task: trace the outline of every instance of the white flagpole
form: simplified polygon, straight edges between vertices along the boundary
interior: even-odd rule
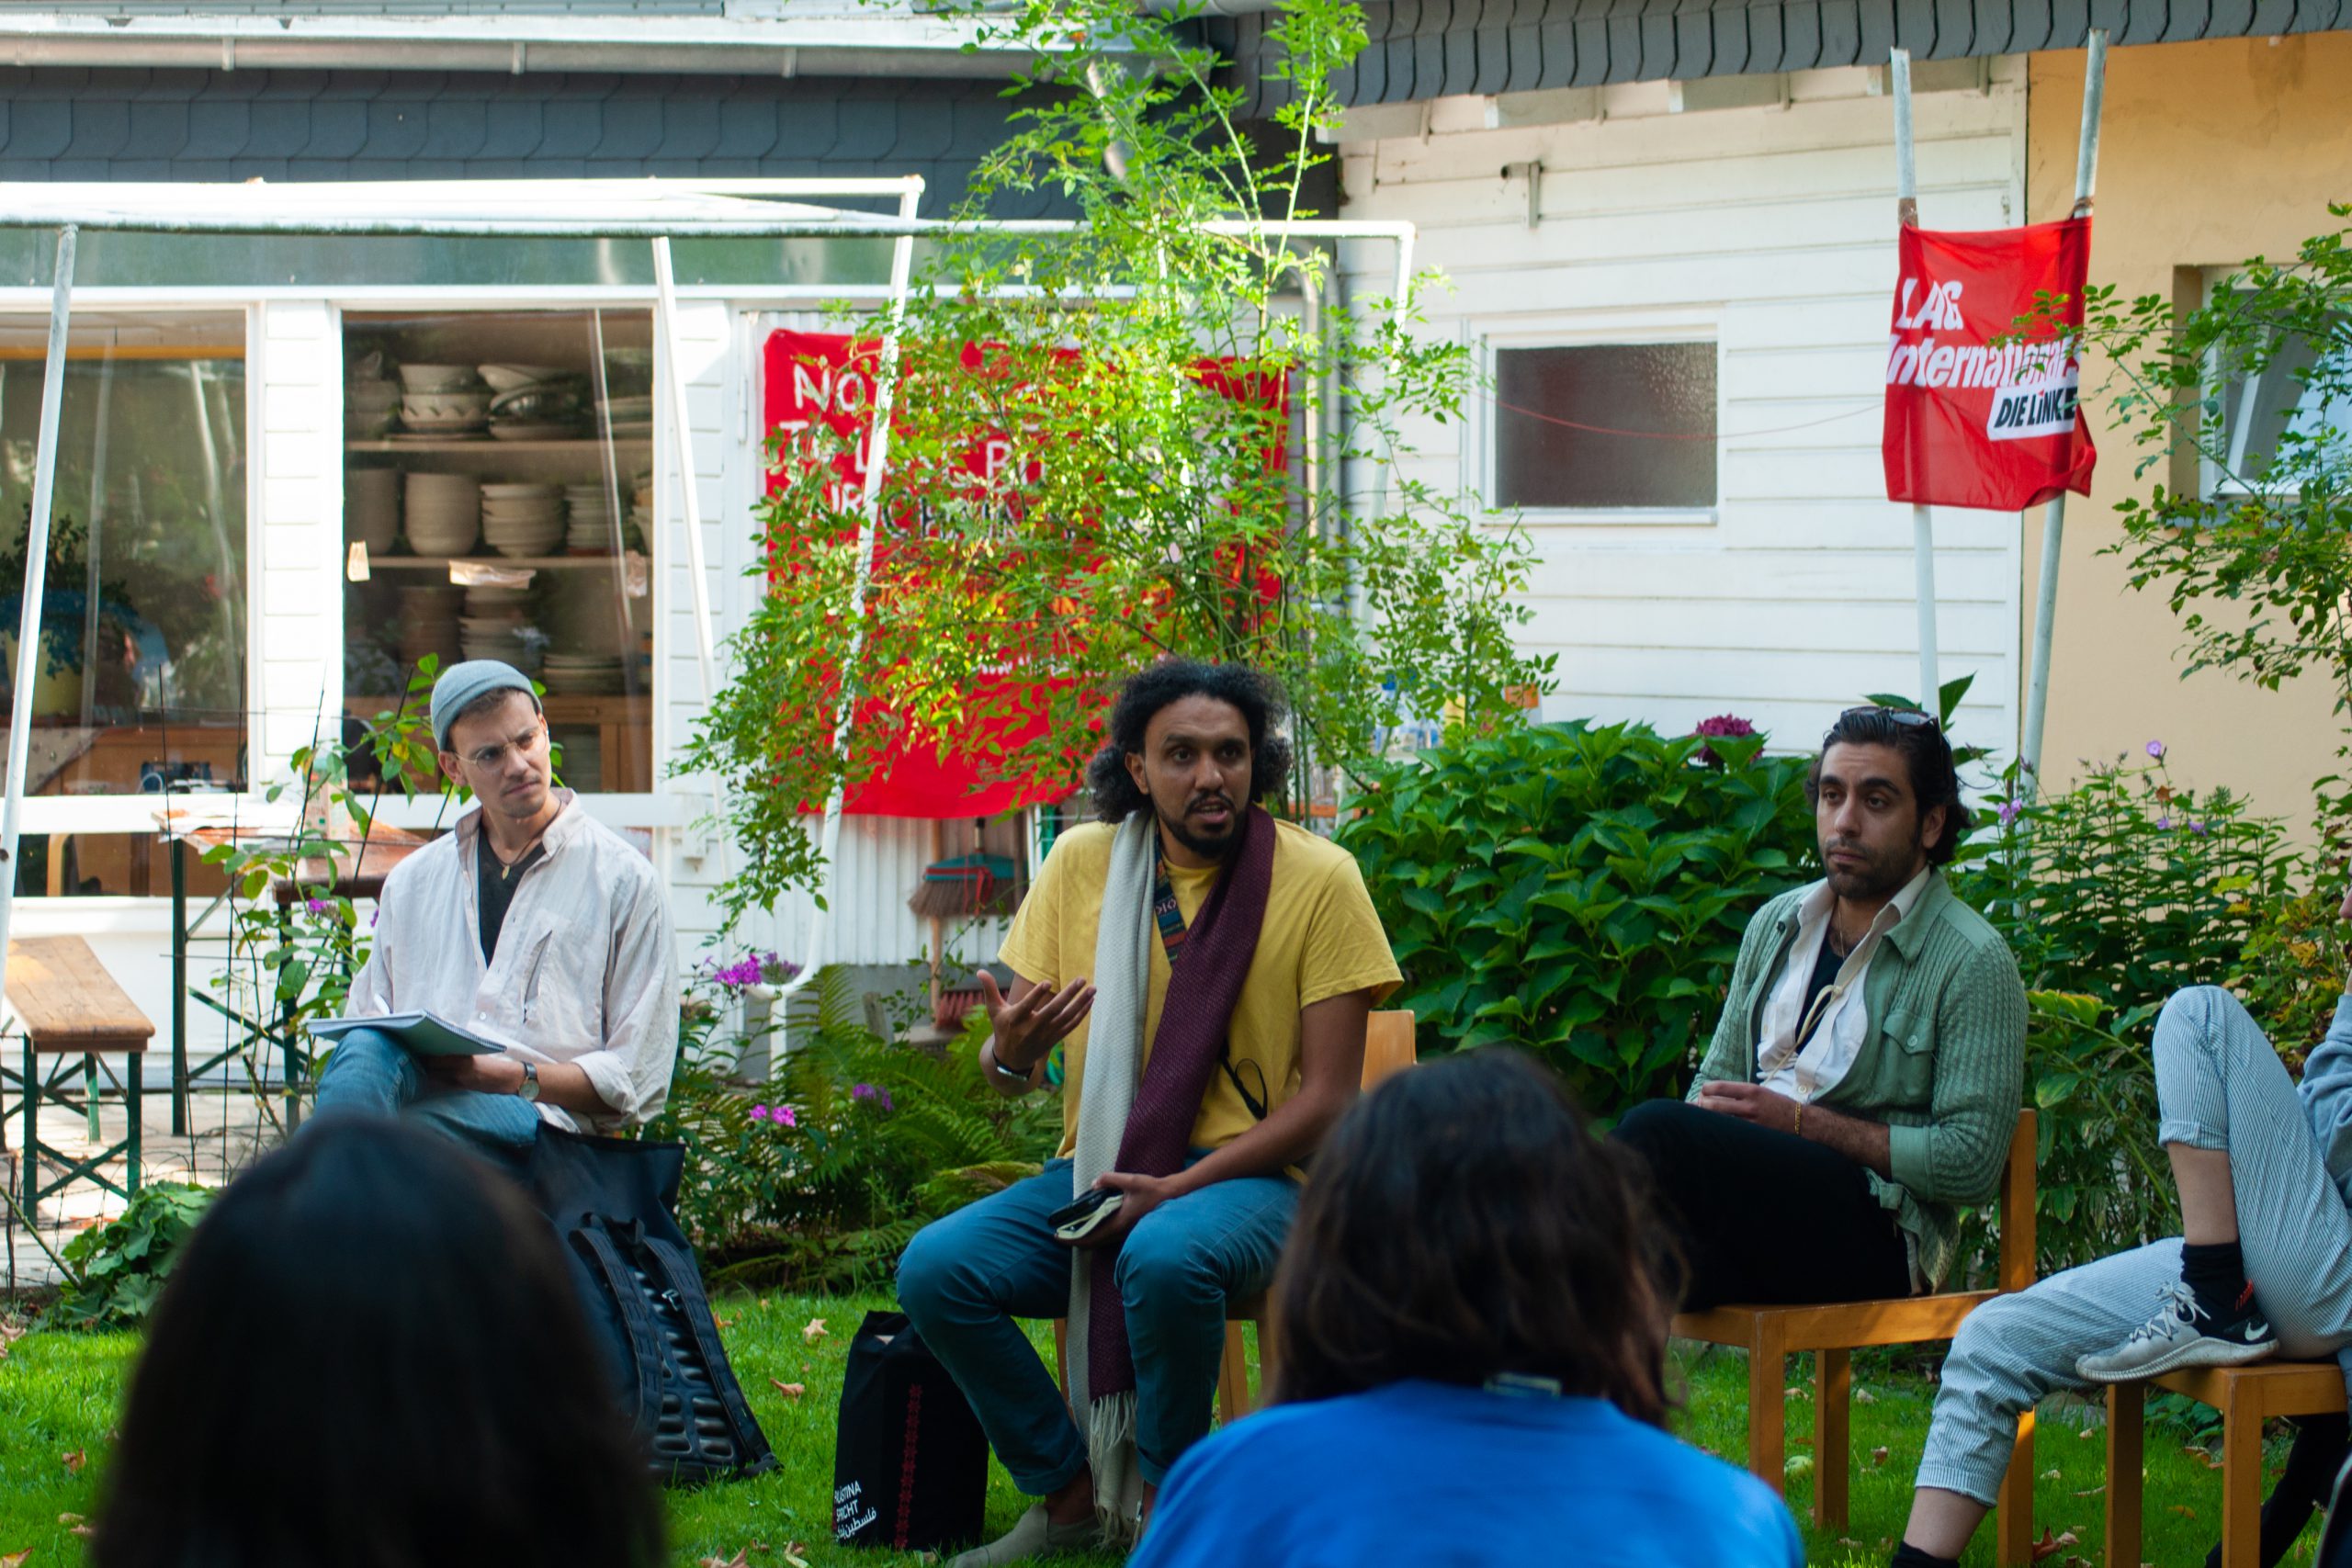
[[[67,360],[67,344],[78,229],[68,223],[59,229],[53,272],[52,299],[37,436],[35,483],[27,542],[6,759],[5,807],[0,807],[0,992],[5,992],[8,946],[20,844],[20,809],[27,784],[34,684],[41,666],[41,615]]]
[[[2038,793],[2066,498],[2063,491],[2046,505],[2035,622],[2020,749],[2024,793],[2029,799]],[[2095,28],[2088,32],[2088,51],[2073,218],[2084,218],[2091,212],[2103,97],[2104,67],[2109,33]]]
[[[1929,714],[1939,714],[1939,684],[1933,532],[1929,508],[1924,503],[1914,503],[1915,592],[1918,626],[1919,705]],[[1908,49],[1893,49],[1890,62],[1894,105],[1897,169],[1898,222],[1905,228],[1917,223],[1917,184],[1910,60]]]

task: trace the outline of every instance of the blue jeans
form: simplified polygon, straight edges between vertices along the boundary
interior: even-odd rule
[[[916,1235],[899,1265],[898,1292],[901,1307],[966,1394],[1001,1461],[1023,1493],[1046,1495],[1077,1477],[1086,1465],[1085,1448],[1054,1379],[1012,1319],[1060,1318],[1069,1313],[1072,1249],[1054,1240],[1046,1217],[1073,1198],[1070,1161],[1056,1158],[1035,1176],[934,1222]],[[1139,1221],[1122,1246],[1115,1269],[1137,1379],[1137,1457],[1142,1478],[1156,1485],[1182,1452],[1209,1431],[1228,1302],[1267,1288],[1298,1200],[1298,1187],[1285,1177],[1227,1179],[1162,1205]]]
[[[516,1097],[440,1088],[431,1083],[414,1056],[385,1032],[362,1028],[345,1034],[335,1045],[322,1074],[315,1100],[318,1120],[335,1114],[404,1115],[418,1123],[455,1140],[508,1168],[517,1165],[535,1139],[541,1121],[532,1105]]]

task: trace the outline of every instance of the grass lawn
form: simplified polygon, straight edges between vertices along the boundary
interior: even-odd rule
[[[848,1343],[865,1310],[888,1304],[884,1297],[820,1297],[728,1295],[717,1306],[738,1375],[784,1466],[758,1481],[673,1496],[670,1511],[673,1560],[682,1565],[743,1556],[752,1568],[786,1568],[783,1548],[802,1542],[811,1564],[885,1565],[922,1560],[833,1547],[830,1536],[833,1423]],[[135,1338],[130,1336],[31,1333],[9,1344],[0,1366],[0,1560],[30,1550],[26,1568],[79,1562],[71,1517],[89,1513]],[[1858,1364],[1855,1386],[1871,1397],[1853,1409],[1852,1528],[1843,1540],[1804,1530],[1811,1562],[1835,1568],[1879,1568],[1908,1510],[1910,1479],[1926,1433],[1932,1387],[1911,1376],[1875,1376]],[[2088,1407],[2053,1403],[2042,1412],[2037,1452],[2036,1528],[2075,1532],[2079,1542],[2051,1560],[2103,1562],[2104,1445]],[[2219,1527],[2221,1477],[2153,1421],[2147,1441],[2145,1558],[2166,1567],[2199,1564]],[[1746,1369],[1738,1352],[1711,1351],[1680,1360],[1688,1394],[1677,1429],[1701,1446],[1735,1460],[1744,1452]],[[1026,1504],[992,1467],[988,1521],[991,1532],[1008,1527]],[[1792,1453],[1807,1454],[1810,1402],[1792,1403]],[[1798,1476],[1789,1493],[1802,1525],[1811,1502],[1810,1478]],[[1989,1531],[1966,1561],[1990,1563]],[[797,1400],[778,1392],[777,1383],[804,1384]],[[811,1319],[823,1319],[825,1334],[803,1337]],[[2309,1561],[2310,1537],[2295,1560]],[[1035,1334],[1051,1355],[1042,1324]]]

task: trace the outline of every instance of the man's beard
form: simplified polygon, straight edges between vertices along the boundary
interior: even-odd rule
[[[1822,847],[1826,879],[1832,892],[1841,898],[1867,900],[1888,898],[1908,883],[1913,874],[1913,858],[1918,847],[1915,844],[1875,854],[1864,845],[1849,840],[1833,840]],[[1864,864],[1856,870],[1841,870],[1828,862],[1828,852],[1834,848],[1864,855]]]
[[[1151,803],[1156,818],[1176,840],[1191,852],[1211,861],[1221,861],[1238,841],[1246,807],[1227,801],[1231,809],[1228,829],[1221,836],[1205,837],[1189,829],[1182,817],[1172,817],[1162,809],[1155,796]],[[1206,798],[1226,799],[1222,796],[1198,797],[1187,803],[1189,807],[1201,805]]]

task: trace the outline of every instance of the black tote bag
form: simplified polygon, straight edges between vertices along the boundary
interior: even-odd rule
[[[984,1434],[963,1393],[901,1313],[868,1312],[850,1348],[838,1420],[833,1529],[841,1543],[926,1551],[977,1541],[983,1524],[989,1449]]]

